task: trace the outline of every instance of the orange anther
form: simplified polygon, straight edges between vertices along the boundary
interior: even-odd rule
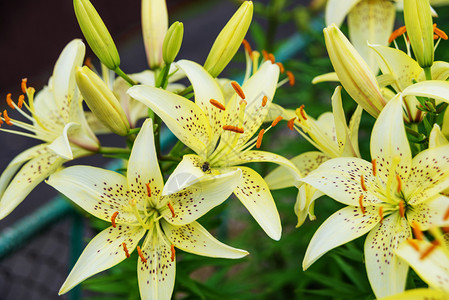
[[[147,183],[146,184],[147,193],[148,197],[151,197],[152,196],[150,184],[149,182]]]
[[[18,105],[19,109],[21,109],[23,105],[25,95],[24,97],[24,95],[20,95],[18,101]]]
[[[171,203],[169,201],[168,204],[167,204],[171,212],[173,219],[176,215],[174,211],[174,209]]]
[[[299,109],[299,113],[304,120],[307,120],[307,118],[306,114],[304,110],[305,105],[304,104],[300,106]]]
[[[277,116],[273,122],[272,122],[271,126],[273,127],[277,125],[283,118],[282,116],[278,116],[278,118]]]
[[[266,129],[261,129],[258,135],[257,141],[256,144],[256,148],[258,148],[259,149],[261,145],[262,140],[265,130]]]
[[[173,262],[175,258],[175,248],[173,244],[171,244],[171,261]]]
[[[226,108],[223,104],[218,101],[214,99],[210,99],[210,103],[217,108],[224,111]]]
[[[415,240],[411,239],[407,239],[407,243],[412,247],[418,252],[419,252],[419,246],[416,242]]]
[[[11,93],[8,93],[6,97],[6,101],[9,107],[12,107],[10,108],[15,109],[15,107],[13,103],[13,101],[11,97]]]
[[[285,71],[285,69],[282,63],[280,62],[275,63],[279,66],[281,74],[282,72],[282,75]]]
[[[447,227],[442,227],[440,228],[444,231],[442,232],[449,233],[449,227],[445,226]]]
[[[2,119],[0,117],[0,126],[4,123]],[[0,111],[0,115],[1,117],[1,113]]]
[[[431,252],[440,244],[436,241],[434,241],[433,240],[432,245],[431,245],[421,254],[420,259],[421,260],[425,259],[425,258],[431,254]]]
[[[413,221],[412,224],[412,228],[415,238],[419,240],[423,240],[424,239],[424,235],[422,231],[421,230],[420,225],[415,221]]]
[[[390,43],[392,42],[397,38],[402,35],[406,32],[406,28],[407,27],[404,26],[400,27],[394,31],[393,32],[390,36],[388,40],[388,43]]]
[[[267,95],[266,97],[265,95],[262,99],[262,107],[265,107],[267,103],[268,99]]]
[[[435,34],[433,34],[433,39],[435,40],[439,38],[439,36]]]
[[[231,84],[235,91],[239,96],[240,98],[245,99],[245,95],[241,87],[237,82],[233,81],[232,80]]]
[[[287,125],[290,130],[294,130],[294,122],[296,118],[297,117],[290,119],[287,124]]]
[[[21,89],[24,94],[28,93],[27,92],[27,78],[23,78],[21,82]]]
[[[262,54],[265,61],[268,60],[269,60],[268,53],[266,50],[262,50]]]
[[[399,204],[399,208],[400,216],[403,217],[405,216],[405,214],[404,201],[400,201]]]
[[[275,64],[275,58],[273,54],[271,53],[268,54],[268,59],[270,60],[272,64]]]
[[[129,258],[130,256],[130,254],[129,253],[125,242],[122,243],[122,244],[124,252],[125,252],[126,258]]]
[[[365,214],[366,212],[365,207],[363,205],[363,201],[364,195],[360,195],[359,199],[359,203],[362,214]]]
[[[119,213],[117,210],[116,213],[115,211],[111,217],[111,223],[112,227],[116,228],[116,221],[115,223],[116,218]]]
[[[141,250],[140,246],[137,246],[137,250],[138,254],[141,259],[142,263],[147,263],[147,260],[144,256]]]
[[[92,65],[92,61],[90,57],[87,57],[84,62],[85,65],[89,68],[93,70],[94,68],[93,63]]]
[[[364,175],[361,175],[360,179],[361,183],[362,190],[366,192],[367,190],[367,189],[364,179]]]
[[[287,77],[288,75],[289,81],[290,86],[293,86],[295,83],[295,78],[292,72],[291,71],[287,71],[286,73]]]
[[[448,38],[447,34],[442,30],[438,28],[436,24],[433,24],[433,30],[436,35],[441,38],[445,40],[449,39]]]
[[[239,103],[239,105],[245,105],[246,106],[247,105],[247,101],[242,99]]]
[[[373,176],[376,176],[377,174],[377,166],[376,159],[373,159],[372,162],[372,170]]]
[[[379,221],[381,224],[384,218],[383,213],[383,207],[381,206],[379,207],[379,211],[380,221]]]
[[[3,114],[5,123],[10,126],[14,125],[13,124],[11,121],[11,120],[8,115],[6,110],[4,110]]]
[[[397,173],[396,175],[396,178],[398,183],[397,190],[398,193],[400,193],[402,189],[402,182],[400,177]]]
[[[449,217],[449,206],[446,210],[445,214],[444,215],[443,220],[445,220],[446,221]]]
[[[243,45],[246,51],[249,55],[251,58],[252,54],[252,49],[249,43],[245,38],[242,42]]]
[[[242,128],[240,128],[236,126],[228,125],[224,125],[222,128],[225,130],[231,131],[237,133],[244,133],[244,129]]]

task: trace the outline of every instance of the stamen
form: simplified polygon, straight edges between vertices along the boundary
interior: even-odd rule
[[[271,53],[268,54],[268,59],[270,60],[272,64],[275,64],[275,58],[273,54]]]
[[[362,190],[366,192],[367,190],[367,189],[364,179],[364,175],[360,175],[362,176],[360,177]]]
[[[239,103],[240,106],[242,106],[246,107],[247,105],[247,101],[242,99]],[[244,111],[244,108],[243,109]]]
[[[377,168],[376,159],[373,159],[372,162],[372,170],[373,176],[376,176],[377,174]]]
[[[119,213],[117,210],[116,213],[115,211],[111,217],[111,223],[112,227],[116,228],[116,221],[115,223],[116,218]]]
[[[383,213],[383,207],[381,206],[379,207],[379,211],[380,221],[379,221],[381,224],[384,218]]]
[[[0,126],[4,123],[2,119],[0,117]],[[1,117],[1,113],[0,111],[0,115]]]
[[[285,71],[284,65],[280,62],[275,63],[279,66],[281,74],[283,74]]]
[[[445,40],[449,39],[448,38],[447,34],[442,30],[438,28],[437,29],[437,24],[435,24],[437,23],[433,24],[433,30],[436,35],[441,38]]]
[[[87,57],[84,62],[85,65],[92,70],[94,69],[94,67],[92,63],[92,61],[90,57]]]
[[[268,100],[267,96],[264,96],[262,99],[262,107],[265,107],[267,103]]]
[[[439,242],[435,240],[434,240],[430,246],[421,254],[420,259],[421,260],[425,259],[426,257],[430,255],[433,250],[439,245]]]
[[[284,118],[282,116],[278,116],[278,118],[277,116],[273,122],[272,122],[271,126],[274,127]]]
[[[400,216],[403,217],[405,216],[405,214],[404,201],[400,201],[399,204],[399,208]]]
[[[407,239],[408,244],[414,248],[418,253],[419,251],[419,247],[415,240],[411,239]]]
[[[171,261],[173,262],[175,258],[175,248],[173,244],[171,244]]]
[[[262,54],[265,61],[269,60],[268,53],[266,50],[262,50]]]
[[[245,99],[245,95],[242,89],[238,83],[234,81],[232,81],[231,84],[235,91],[239,96],[240,98]]]
[[[226,130],[238,133],[244,133],[244,129],[242,128],[240,128],[236,126],[229,125],[225,125],[224,124],[223,129]]]
[[[141,259],[142,263],[147,263],[147,260],[144,256],[141,250],[140,246],[137,246],[137,250],[138,254]]]
[[[294,130],[294,122],[296,118],[297,117],[290,119],[287,124],[287,125],[290,130]]]
[[[394,31],[393,32],[390,36],[388,40],[388,43],[390,43],[392,42],[400,36],[401,36],[407,31],[405,26],[401,26],[403,27],[400,27]]]
[[[11,97],[11,93],[8,93],[6,97],[6,101],[9,107],[12,107],[10,108],[15,109],[15,107],[13,103],[13,101]]]
[[[435,34],[433,34],[433,38],[434,40],[439,39],[439,36]]]
[[[400,193],[402,189],[402,184],[400,176],[397,174],[396,176],[397,182],[398,180],[397,192]]]
[[[10,126],[14,125],[13,124],[7,113],[7,110],[4,110],[3,114],[5,123]]]
[[[266,129],[261,129],[258,135],[257,141],[256,144],[256,148],[258,148],[259,149],[261,145],[262,140],[265,130]]]
[[[21,84],[21,89],[24,94],[28,93],[27,92],[27,78],[23,78]]]
[[[305,120],[307,120],[307,118],[306,114],[304,110],[305,105],[304,104],[302,105],[298,108],[299,115]],[[297,114],[298,116],[298,113]]]
[[[18,105],[19,109],[21,109],[23,105],[24,101],[24,97],[25,97],[24,95],[20,95],[18,99]]]
[[[122,244],[124,252],[125,252],[126,258],[129,258],[130,256],[130,254],[129,253],[125,242],[122,243]]]
[[[293,86],[295,83],[295,78],[292,72],[291,71],[287,71],[286,73],[287,77],[288,75],[289,81],[290,86]]]
[[[444,215],[443,220],[445,220],[446,221],[449,217],[449,206],[446,210],[445,214]]]
[[[146,184],[147,193],[148,197],[151,197],[152,196],[150,184],[149,182],[147,183]]]
[[[251,58],[252,54],[252,49],[249,43],[245,38],[242,42],[243,45],[245,49]]]
[[[174,209],[171,203],[169,201],[168,204],[167,204],[171,212],[173,219],[176,215],[174,211]]]
[[[362,214],[365,214],[366,212],[365,207],[363,205],[363,201],[364,195],[360,195],[359,199],[359,203],[361,210]]]
[[[210,99],[210,102],[211,104],[219,109],[224,111],[226,108],[223,104],[218,101],[214,99]]]
[[[415,238],[419,240],[423,240],[424,239],[424,235],[422,231],[421,230],[420,225],[415,221],[413,221],[412,224],[412,228]]]

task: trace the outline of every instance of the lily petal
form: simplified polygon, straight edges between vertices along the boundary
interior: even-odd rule
[[[336,73],[335,72],[332,72],[324,74],[314,77],[312,81],[312,84],[315,84],[323,82],[338,82],[340,81]]]
[[[309,243],[302,265],[304,270],[308,268],[323,255],[332,249],[355,239],[363,235],[374,227],[379,222],[380,218],[375,206],[366,206],[366,213],[363,215],[359,207],[348,206],[336,212],[327,219],[317,230]]]
[[[296,227],[300,227],[304,222],[308,215],[310,220],[315,220],[316,218],[314,214],[314,201],[323,195],[323,193],[319,191],[311,185],[305,184],[299,188],[294,208],[295,213],[298,217],[298,221]]]
[[[403,96],[411,95],[425,97],[433,98],[445,102],[449,103],[449,82],[440,80],[429,80],[427,81],[419,82],[412,85],[403,90]]]
[[[440,126],[439,128],[438,124],[434,124],[434,126],[429,136],[429,148],[435,148],[449,144],[449,142],[446,138],[441,131]]]
[[[361,1],[362,0],[351,0],[343,1],[343,2],[339,0],[328,0],[326,7],[325,16],[326,26],[328,26],[334,23],[338,26],[340,26],[344,20],[347,15],[355,5]]]
[[[146,230],[139,226],[134,227],[121,225],[117,225],[117,228],[111,227],[104,230],[92,239],[86,247],[59,291],[59,295],[66,293],[75,286],[87,278],[111,267],[126,259],[126,255],[122,243],[125,242],[127,250],[131,253],[136,248],[137,244],[144,234]]]
[[[48,148],[61,157],[68,160],[72,160],[73,159],[73,155],[71,147],[68,136],[69,132],[69,130],[73,130],[80,126],[79,124],[72,122],[71,122],[66,125],[65,126],[62,135],[55,139],[52,143],[48,145]]]
[[[162,222],[162,227],[168,239],[178,248],[184,251],[199,255],[211,257],[236,258],[240,258],[249,254],[247,251],[231,247],[222,243],[216,239],[203,227],[198,222],[194,222],[181,226],[174,226],[166,222]]]
[[[421,230],[427,230],[434,226],[443,227],[449,226],[449,219],[445,216],[449,208],[449,197],[444,196],[436,196],[435,199],[430,200],[415,205],[411,205],[411,208],[407,210],[407,219],[410,225],[414,222],[419,224]]]
[[[184,155],[182,160],[175,169],[167,180],[164,187],[162,195],[167,195],[175,193],[181,190],[190,186],[196,182],[202,177],[207,174],[210,174],[210,170],[206,174],[201,168],[204,163],[199,156],[192,154]]]
[[[377,298],[383,297],[402,292],[404,290],[407,276],[408,266],[403,260],[393,253],[400,243],[411,237],[411,231],[406,219],[399,216],[399,212],[394,214],[386,218],[380,223],[369,233],[365,242],[365,250],[367,274],[372,288]]]
[[[360,123],[363,111],[363,108],[359,105],[358,105],[350,120],[348,128],[349,130],[350,141],[351,147],[351,154],[356,156],[357,157],[361,157],[359,146],[358,138],[359,128]],[[343,151],[341,156],[347,155],[347,151]]]
[[[428,299],[437,300],[442,300],[446,299],[449,295],[445,292],[443,291],[435,290],[428,288],[422,288],[418,289],[408,290],[402,293],[391,296],[381,298],[380,300],[430,300]]]

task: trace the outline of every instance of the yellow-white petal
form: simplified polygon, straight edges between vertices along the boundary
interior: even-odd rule
[[[438,195],[433,198],[415,205],[411,205],[411,207],[407,211],[407,219],[410,225],[415,222],[419,224],[421,230],[427,230],[435,226],[441,227],[445,227],[449,226],[449,219],[445,216],[449,208],[449,197]]]
[[[128,252],[132,253],[140,239],[142,238],[146,230],[139,226],[133,227],[118,224],[116,228],[110,227],[104,230],[92,239],[86,247],[75,265],[59,291],[60,295],[65,293],[84,280],[91,276],[116,265],[127,258],[122,243],[125,242]]]
[[[444,300],[449,299],[449,294],[443,291],[435,290],[428,288],[422,288],[418,289],[408,290],[402,293],[391,296],[381,298],[381,299],[378,300]]]
[[[359,105],[358,105],[350,120],[348,128],[349,129],[350,145],[351,143],[350,151],[349,153],[346,150],[347,148],[340,154],[343,156],[350,156],[347,154],[352,154],[352,155],[357,157],[361,157],[359,147],[358,137],[359,131],[359,127],[363,111],[363,108]]]
[[[315,188],[308,184],[304,184],[299,188],[294,208],[295,213],[298,217],[298,221],[296,227],[300,227],[304,222],[308,215],[310,220],[315,220],[316,218],[314,214],[314,201],[323,195],[323,193],[319,191]]]
[[[312,81],[312,84],[315,84],[323,82],[339,82],[339,79],[336,73],[335,72],[332,72],[324,74],[314,77]]]
[[[403,91],[403,96],[411,95],[432,98],[446,102],[449,102],[449,82],[440,80],[429,80],[427,81],[419,82],[408,87]]]
[[[360,207],[348,206],[336,212],[327,219],[317,230],[309,243],[302,265],[304,270],[308,268],[323,255],[332,249],[355,239],[363,235],[374,227],[379,222],[380,218],[376,207],[372,206],[365,206],[366,213],[362,214]]]
[[[187,252],[193,253],[199,255],[211,257],[236,258],[240,258],[249,254],[247,251],[231,247],[222,243],[216,239],[203,227],[198,222],[194,222],[181,226],[175,226],[163,221],[161,224],[165,234],[166,234],[168,240],[175,245],[175,247]]]
[[[175,169],[169,177],[166,182],[163,190],[163,195],[167,195],[175,193],[181,190],[190,186],[196,182],[206,174],[211,174],[210,170],[203,172],[202,167],[205,162],[199,156],[192,154],[188,155],[184,155],[182,160]]]
[[[449,142],[446,137],[445,137],[441,131],[440,126],[439,128],[438,124],[434,124],[434,126],[429,136],[429,148],[435,148],[449,144]]]
[[[346,16],[356,4],[362,0],[347,0],[343,1],[339,0],[328,0],[325,11],[325,15],[326,27],[334,23],[338,26],[340,26],[344,20]]]
[[[80,127],[80,125],[76,123],[71,122],[66,125],[65,126],[61,136],[55,139],[52,143],[48,145],[48,148],[61,157],[68,160],[72,160],[73,159],[73,155],[71,147],[68,136],[69,134],[69,130],[71,131],[75,130]]]
[[[270,105],[268,113],[264,121],[265,122],[270,122],[274,121],[277,117],[281,116],[285,120],[289,120],[293,118],[296,118],[296,115],[295,110],[287,109],[285,109],[281,106],[277,104],[272,102]]]
[[[406,219],[401,217],[398,212],[393,214],[387,217],[372,230],[368,235],[365,242],[365,262],[369,281],[376,297],[378,298],[387,296],[402,292],[404,289],[407,276],[408,266],[404,261],[393,253],[400,243],[411,237],[411,231]]]

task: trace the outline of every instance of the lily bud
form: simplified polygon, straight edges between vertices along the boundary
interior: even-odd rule
[[[89,0],[74,0],[73,3],[76,16],[81,29],[86,40],[95,54],[105,66],[114,71],[120,64],[120,58],[114,42],[108,30],[94,7]]]
[[[442,127],[442,133],[449,141],[449,109],[446,108],[446,110],[444,114],[444,117]]]
[[[324,29],[324,34],[326,46],[331,62],[338,77],[344,88],[355,101],[372,116],[377,117],[386,104],[374,73],[349,41],[336,25],[332,24]]]
[[[168,27],[168,14],[165,0],[142,0],[141,5],[142,32],[143,36],[147,59],[149,65],[151,69],[163,67],[163,60],[162,49],[165,35],[166,35]]]
[[[182,43],[184,30],[183,23],[179,22],[175,22],[169,28],[165,37],[162,49],[164,63],[165,62],[167,65],[172,63],[175,59],[180,49]]]
[[[86,66],[82,67],[78,67],[76,73],[76,81],[79,89],[85,101],[90,109],[100,121],[115,133],[122,136],[127,134],[130,128],[129,122],[118,100],[100,77]]]
[[[204,67],[213,77],[217,77],[227,65],[233,57],[242,43],[243,40],[247,32],[252,19],[253,11],[253,5],[252,1],[245,1],[224,27],[218,36],[213,45],[205,62]]]
[[[422,68],[427,68],[432,66],[434,59],[434,51],[433,28],[431,12],[431,8],[428,0],[404,0],[404,17],[405,23],[412,48],[417,61]]]

